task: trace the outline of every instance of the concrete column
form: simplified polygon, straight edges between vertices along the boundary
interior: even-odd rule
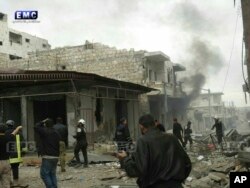
[[[21,96],[21,124],[23,128],[22,131],[25,139],[27,138],[28,132],[28,122],[27,113],[28,115],[27,108],[27,97],[23,96]]]

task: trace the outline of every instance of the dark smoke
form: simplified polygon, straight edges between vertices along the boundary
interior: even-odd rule
[[[204,36],[215,35],[218,31],[215,26],[213,22],[207,16],[206,18],[206,13],[202,12],[196,5],[189,1],[186,1],[175,4],[170,14],[171,18],[169,22],[175,23],[176,27],[184,31],[188,38],[189,43],[186,47],[185,53],[182,58],[184,59],[187,70],[186,73],[189,75],[181,79],[182,82],[184,82],[184,86],[188,88],[191,91],[187,92],[186,105],[189,105],[190,102],[198,97],[201,92],[201,88],[203,88],[206,83],[206,79],[210,76],[215,76],[222,69],[224,59],[218,47],[215,46],[207,40],[201,37]]]

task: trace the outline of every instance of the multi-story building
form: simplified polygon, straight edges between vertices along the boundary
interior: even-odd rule
[[[0,12],[0,53],[6,54],[10,60],[24,58],[24,57],[28,57],[28,52],[33,52],[37,50],[39,51],[43,50],[47,50],[51,48],[51,47],[47,40],[29,34],[24,32],[17,31],[8,27],[8,19],[7,14],[4,14]]]
[[[233,103],[227,104],[226,103],[222,101],[222,97],[223,93],[219,92],[214,92],[216,93],[204,93],[200,94],[197,98],[190,103],[190,106],[188,110],[188,116],[189,120],[193,123],[193,128],[195,132],[203,132],[211,129],[211,128],[214,123],[214,119],[212,119],[216,116],[222,121],[225,126],[225,128],[230,128],[235,126],[235,124],[237,113],[236,109]]]
[[[183,116],[184,113],[180,115],[180,113],[184,111],[181,105],[182,98],[184,94],[182,91],[181,84],[177,83],[176,72],[185,70],[185,68],[178,64],[173,64],[168,56],[161,52],[156,52],[136,51],[132,49],[128,50],[121,50],[98,43],[89,43],[87,40],[84,45],[78,46],[58,48],[50,50],[31,52],[27,58],[12,61],[11,65],[4,61],[0,62],[0,67],[10,67],[18,69],[33,70],[46,70],[75,71],[87,73],[93,73],[110,78],[142,85],[152,87],[159,90],[140,96],[140,109],[141,113],[151,112],[158,119],[169,128],[172,123],[172,118],[174,117]],[[117,111],[118,116],[113,118],[115,122],[122,116],[128,116],[129,113],[126,100],[122,100],[117,106],[121,110]]]

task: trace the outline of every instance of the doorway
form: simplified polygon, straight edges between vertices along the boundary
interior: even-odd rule
[[[66,99],[64,95],[63,97],[57,98],[47,98],[47,100],[38,99],[34,99],[33,103],[34,117],[34,121],[35,123],[45,119],[46,118],[51,118],[55,123],[57,117],[61,117],[63,120],[63,124],[66,124],[67,121],[66,116]]]

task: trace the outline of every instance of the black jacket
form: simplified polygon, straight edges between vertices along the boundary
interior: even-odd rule
[[[163,133],[156,129],[151,128],[145,135],[138,139],[137,144],[137,148],[135,152],[131,157],[125,158],[124,163],[125,169],[128,175],[132,177],[138,177],[137,182],[140,188],[158,187],[170,185],[172,181],[178,183],[176,184],[181,184],[188,176],[191,170],[191,162],[187,154],[183,149],[176,137],[170,134]]]
[[[215,128],[216,128],[216,134],[222,136],[223,136],[223,125],[221,121],[218,121],[213,125],[212,130]]]
[[[10,149],[11,149],[9,153],[11,159],[12,158],[16,158],[18,154],[16,150],[17,146],[16,144],[17,144],[16,140],[16,136],[15,136],[11,134],[15,129],[16,128],[7,128],[7,129],[5,133],[10,136],[12,137],[12,139],[9,145]],[[21,131],[20,131],[16,134],[20,136],[20,146],[22,152],[22,149],[26,146],[24,137]]]
[[[0,160],[8,160],[9,158],[9,153],[7,152],[8,142],[12,141],[13,139],[14,141],[15,136],[11,134],[6,134],[5,131],[6,133],[6,129],[2,127],[0,127]]]
[[[40,141],[37,145],[39,153],[39,155],[45,156],[43,155],[45,155],[57,157],[59,156],[59,148],[60,136],[52,127],[50,128],[44,127],[42,122],[39,122],[34,128],[34,129],[38,136]]]
[[[61,142],[62,141],[66,144],[67,144],[68,138],[68,131],[67,126],[60,123],[58,123],[54,125],[53,128],[57,131],[61,138]]]
[[[114,140],[118,142],[129,142],[131,141],[130,132],[128,126],[121,124],[120,124],[116,127],[115,136]]]
[[[180,125],[177,121],[177,123],[174,123],[173,126],[173,134],[178,137],[181,137],[182,132],[183,134],[183,129],[181,125],[181,123]]]
[[[83,145],[87,144],[87,140],[86,133],[83,127],[77,127],[76,134],[77,135],[72,136],[76,139],[77,143],[85,144]]]

